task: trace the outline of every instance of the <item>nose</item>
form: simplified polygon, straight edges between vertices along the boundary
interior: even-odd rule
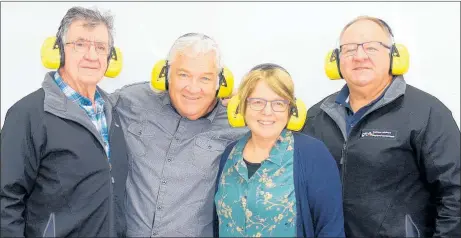
[[[266,105],[262,111],[263,115],[271,115],[273,112],[272,107],[270,102],[267,102]]]
[[[198,84],[198,80],[194,79],[192,79],[190,83],[186,86],[186,89],[191,93],[198,93],[202,90],[201,89]]]
[[[364,50],[363,45],[360,45],[357,49],[357,51],[354,57],[356,61],[357,60],[364,60],[368,58],[368,56]]]
[[[95,47],[92,43],[92,45],[90,45],[89,49],[85,55],[84,54],[85,59],[89,60],[90,61],[94,61],[98,60],[98,56],[99,57],[95,49]]]

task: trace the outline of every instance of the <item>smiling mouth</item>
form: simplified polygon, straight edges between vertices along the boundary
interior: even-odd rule
[[[191,97],[183,95],[184,98],[188,100],[197,100],[201,98],[197,97]]]
[[[274,121],[268,121],[258,120],[258,123],[264,126],[272,125],[276,122]]]

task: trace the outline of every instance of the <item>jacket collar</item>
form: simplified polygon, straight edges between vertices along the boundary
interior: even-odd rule
[[[99,134],[86,114],[86,112],[80,108],[77,104],[68,99],[64,93],[61,90],[54,80],[54,75],[57,71],[51,71],[46,73],[42,86],[45,95],[44,100],[44,110],[57,116],[67,119],[72,120],[84,126],[96,135],[100,135]],[[97,88],[105,102],[104,107],[104,111],[108,127],[110,127],[112,120],[112,106],[109,100],[106,92],[101,89],[102,88],[97,87]],[[101,136],[97,136],[98,139]]]
[[[341,98],[341,91],[336,93],[331,95],[324,100],[320,107],[324,111],[334,120],[341,130],[343,135],[345,139],[347,138],[345,116],[346,118],[346,111],[344,106],[336,102],[337,98]],[[388,104],[392,102],[401,96],[405,95],[406,87],[406,83],[403,76],[395,76],[392,81],[388,88],[380,99],[364,114],[362,118],[381,107]]]

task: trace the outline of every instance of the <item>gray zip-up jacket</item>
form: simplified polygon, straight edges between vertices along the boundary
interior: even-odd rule
[[[435,97],[405,83],[402,76],[395,78],[381,99],[373,105],[351,130],[348,136],[346,132],[345,107],[334,101],[338,93],[329,96],[308,110],[308,117],[304,132],[321,140],[325,143],[337,161],[341,174],[343,189],[345,228],[347,237],[374,237],[378,236],[395,237],[439,236],[448,237],[461,237],[460,208],[460,132],[449,109]]]
[[[117,112],[112,107],[105,93],[99,89],[105,101],[104,107],[110,138],[112,172],[110,169],[102,138],[88,116],[79,106],[68,99],[53,80],[54,71],[46,74],[41,88],[25,97],[12,106],[7,113],[1,136],[1,237],[40,237],[44,236],[69,237],[105,237],[124,236],[126,228],[125,213],[125,186],[128,168],[126,145]]]

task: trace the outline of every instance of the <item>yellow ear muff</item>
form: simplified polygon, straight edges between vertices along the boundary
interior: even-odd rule
[[[45,39],[44,43],[43,43],[40,51],[41,57],[41,61],[44,67],[48,69],[58,69],[60,64],[60,54],[58,46],[55,47],[56,38],[57,37],[53,36]]]
[[[335,48],[334,50],[330,50],[325,57],[324,62],[324,70],[328,78],[332,80],[337,80],[342,78],[339,71],[338,66],[338,56],[337,51]]]
[[[114,51],[111,56],[110,60],[108,64],[108,68],[105,74],[106,77],[113,78],[117,77],[120,73],[122,69],[123,63],[123,56],[120,49],[116,47],[114,47]]]
[[[300,99],[296,99],[296,103],[295,108],[292,109],[292,112],[289,120],[287,125],[287,129],[294,131],[300,131],[303,127],[305,123],[307,116],[307,108],[304,102]]]
[[[400,44],[394,44],[394,49],[392,53],[392,62],[391,69],[392,75],[402,75],[408,72],[409,66],[409,54],[408,50],[404,45]]]
[[[243,127],[245,126],[245,122],[242,114],[239,113],[238,106],[240,102],[240,100],[238,96],[236,95],[229,100],[227,107],[227,113],[229,124],[233,127]]]
[[[158,60],[154,66],[151,72],[151,83],[152,87],[158,90],[164,91],[168,89],[167,80],[167,76],[169,67],[166,60]],[[234,77],[231,71],[225,66],[223,69],[222,75],[224,78],[221,83],[219,87],[219,91],[216,97],[222,98],[229,97],[232,93],[234,85]]]
[[[391,75],[402,75],[408,72],[409,66],[409,51],[404,45],[400,44],[395,44],[392,54],[391,69]],[[330,50],[327,54],[324,60],[324,69],[326,74],[329,79],[333,80],[342,79],[341,75],[339,71],[338,62],[338,58],[337,50]]]
[[[296,99],[296,105],[294,109],[291,113],[290,118],[287,125],[287,129],[294,131],[300,131],[303,127],[305,123],[307,116],[307,107],[301,99]],[[246,126],[243,115],[239,112],[238,108],[240,100],[236,94],[229,101],[227,107],[227,113],[229,124],[233,127],[242,127]]]
[[[156,89],[158,90],[165,91],[167,88],[167,84],[166,80],[167,74],[167,61],[165,60],[161,60],[157,61],[153,68],[151,72],[151,86]]]
[[[226,67],[224,67],[223,70],[222,75],[224,78],[219,88],[219,91],[217,97],[220,98],[225,98],[231,96],[232,94],[233,89],[234,85],[234,77],[231,71]]]
[[[56,45],[56,39],[55,35],[50,37],[46,38],[42,46],[40,51],[41,57],[41,61],[44,67],[50,69],[55,70],[59,68],[60,64],[60,57],[59,46]],[[110,78],[114,78],[118,76],[121,71],[123,64],[123,57],[120,49],[114,46],[115,53],[113,53],[110,60],[108,64],[108,68],[105,74],[105,76]]]

